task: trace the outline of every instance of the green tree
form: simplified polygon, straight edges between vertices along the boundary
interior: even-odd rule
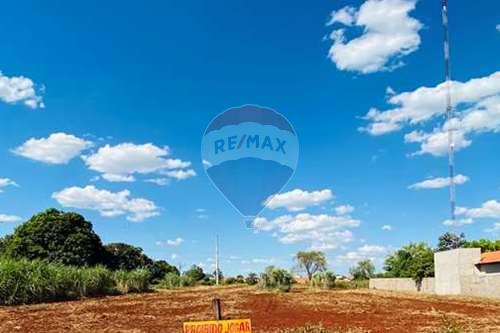
[[[154,284],[156,284],[160,282],[166,275],[170,273],[178,275],[180,275],[179,270],[174,266],[167,263],[166,261],[162,260],[157,260],[159,261],[154,261],[153,264],[148,267],[148,269],[150,272],[151,279],[150,282]]]
[[[99,236],[93,231],[92,224],[85,220],[84,216],[71,212],[63,212],[52,208],[35,215],[26,222],[16,228],[13,234],[5,239],[3,247],[5,257],[18,258],[26,258],[30,260],[39,259],[62,263],[68,265],[82,266],[99,264],[105,262],[105,252]]]
[[[375,272],[375,267],[371,260],[367,259],[368,260],[363,260],[358,262],[356,266],[350,268],[350,273],[356,281],[357,280],[367,280],[374,276]]]
[[[309,280],[311,279],[314,273],[319,272],[325,271],[327,265],[326,258],[323,252],[317,251],[302,251],[297,253],[296,258],[298,265],[299,269],[307,274]]]
[[[4,252],[5,246],[10,236],[11,235],[7,235],[3,237],[0,237],[0,256],[1,258],[4,254]]]
[[[258,275],[255,273],[249,273],[245,279],[245,283],[249,285],[254,285],[258,283],[259,281]]]
[[[384,269],[386,272],[386,276],[391,277],[408,277],[412,278],[419,283],[425,277],[429,277],[434,276],[434,254],[431,248],[426,243],[420,242],[422,243],[411,243],[403,247],[387,257],[385,261]]]
[[[196,265],[192,265],[190,269],[185,272],[184,271],[184,276],[196,282],[199,281],[203,280],[206,276],[202,268]]]
[[[287,271],[283,269],[272,266],[268,266],[265,270],[265,272],[261,274],[260,284],[264,288],[273,290],[277,290],[281,291],[286,292],[290,291],[292,284],[294,280],[291,274]]]
[[[500,240],[495,240],[479,239],[481,240],[466,241],[463,247],[470,248],[481,248],[481,252],[487,252],[496,251],[500,250]]]
[[[450,232],[446,232],[439,237],[436,251],[443,251],[455,249],[463,247],[466,243],[465,235],[466,234],[462,233],[459,235],[455,234],[457,233]]]
[[[153,260],[144,254],[142,249],[128,244],[122,243],[110,243],[105,246],[105,249],[108,255],[107,263],[110,268],[118,270],[133,270],[139,268],[145,268],[153,265]]]

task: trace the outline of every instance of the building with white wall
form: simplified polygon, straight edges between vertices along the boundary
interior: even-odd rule
[[[493,252],[489,252],[481,254],[481,249],[477,248],[460,248],[460,249],[438,252],[434,254],[435,274],[435,278],[425,278],[420,284],[416,284],[412,279],[404,278],[387,278],[370,279],[370,288],[375,289],[402,291],[408,291],[428,293],[434,293],[440,295],[461,295],[500,298],[500,251]]]

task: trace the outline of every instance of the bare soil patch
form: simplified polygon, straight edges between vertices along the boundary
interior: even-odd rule
[[[212,320],[211,298],[218,297],[222,299],[225,319],[251,318],[255,332],[274,332],[278,329],[301,327],[308,323],[315,324],[321,323],[325,328],[360,328],[370,332],[428,332],[441,326],[444,318],[452,319],[465,327],[466,331],[475,332],[500,332],[500,301],[469,298],[427,296],[368,290],[346,290],[316,291],[301,287],[297,287],[287,294],[265,292],[249,287],[201,288],[173,291],[159,291],[154,293],[109,297],[76,301],[26,306],[0,307],[0,332],[180,332],[184,320]]]

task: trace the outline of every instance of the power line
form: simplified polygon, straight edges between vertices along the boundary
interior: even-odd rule
[[[446,113],[448,140],[448,158],[449,180],[449,191],[450,209],[451,225],[454,225],[456,217],[455,211],[456,205],[456,199],[455,178],[454,180],[455,173],[454,148],[454,128],[453,120],[454,114],[451,99],[451,73],[449,39],[448,16],[448,0],[442,0],[442,4],[441,8],[442,14],[442,21],[444,36],[444,59],[445,75],[446,97]]]

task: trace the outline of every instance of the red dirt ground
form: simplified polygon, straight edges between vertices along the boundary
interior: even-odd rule
[[[279,329],[300,327],[308,323],[316,324],[321,323],[328,328],[359,328],[367,332],[428,332],[442,326],[443,318],[459,323],[469,332],[500,332],[500,301],[468,298],[458,298],[416,295],[368,290],[348,290],[314,291],[303,287],[299,287],[286,294],[263,292],[251,287],[227,287],[218,289],[212,288],[201,288],[173,291],[160,291],[147,294],[129,295],[77,301],[26,306],[0,307],[0,332],[164,332],[181,332],[182,322],[192,320],[211,320],[213,316],[211,306],[211,298],[216,297],[222,298],[224,319],[251,318],[254,332],[274,332]]]

